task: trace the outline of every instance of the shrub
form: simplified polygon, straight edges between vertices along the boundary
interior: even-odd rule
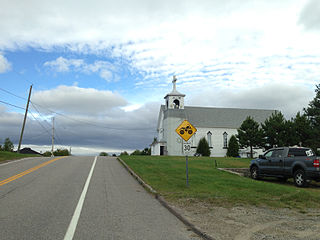
[[[109,154],[105,152],[100,152],[99,156],[109,156]]]
[[[51,155],[51,152],[49,151],[47,151],[43,153],[43,156],[48,157],[52,156]]]
[[[228,158],[229,157],[238,157],[239,155],[239,145],[237,140],[235,136],[233,135],[232,135],[229,141],[227,153]]]
[[[57,149],[57,150],[53,152],[54,156],[69,156],[70,154],[68,150],[66,149]]]
[[[206,139],[204,137],[202,138],[201,138],[198,144],[197,148],[196,153],[201,154],[203,156],[210,156],[210,150],[209,145]]]

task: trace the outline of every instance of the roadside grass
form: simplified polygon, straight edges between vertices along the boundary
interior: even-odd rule
[[[0,163],[7,160],[13,160],[29,157],[38,157],[41,155],[29,154],[21,154],[13,152],[0,151]]]
[[[167,199],[173,201],[186,200],[191,201],[203,201],[225,207],[249,205],[260,206],[267,206],[277,208],[288,208],[303,211],[307,208],[320,208],[320,189],[316,189],[308,188],[304,189],[298,188],[292,185],[274,183],[266,181],[256,181],[249,178],[242,177],[226,172],[220,171],[214,167],[214,159],[218,162],[218,167],[229,168],[238,168],[249,167],[250,159],[228,158],[189,157],[189,187],[186,186],[185,157],[151,156],[121,156],[121,158],[141,177],[158,192]]]

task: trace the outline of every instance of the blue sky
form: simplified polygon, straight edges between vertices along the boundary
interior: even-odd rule
[[[199,1],[165,0],[157,2],[144,0],[126,1],[45,1],[36,0],[22,2],[17,0],[1,1],[0,18],[0,79],[1,85],[0,100],[24,108],[26,100],[10,95],[6,91],[27,99],[29,87],[33,83],[32,102],[39,107],[30,106],[33,116],[29,116],[24,139],[24,145],[46,150],[50,147],[51,116],[56,118],[59,147],[73,147],[78,154],[139,149],[149,146],[155,135],[157,116],[164,97],[171,89],[172,75],[178,75],[177,89],[186,95],[186,105],[201,106],[254,108],[281,110],[288,119],[304,108],[314,96],[315,85],[319,84],[320,68],[320,2],[315,0],[256,1],[252,0],[241,1],[203,0]],[[23,110],[1,103],[0,108],[0,143],[6,137],[10,137],[16,145],[21,125]]]

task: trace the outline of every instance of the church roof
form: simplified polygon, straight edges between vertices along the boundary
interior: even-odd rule
[[[183,94],[179,92],[175,89],[174,89],[163,98],[167,98],[169,96],[180,96],[185,97],[185,94]]]
[[[244,120],[249,116],[253,117],[253,119],[259,123],[263,123],[266,119],[276,112],[276,110],[251,109],[231,108],[221,108],[199,107],[193,107],[187,106],[183,109],[169,109],[165,110],[165,106],[163,104],[160,109],[164,111],[164,118],[174,117],[175,118],[187,119],[190,123],[196,127],[209,128],[239,128]]]

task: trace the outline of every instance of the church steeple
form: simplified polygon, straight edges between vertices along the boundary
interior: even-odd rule
[[[164,98],[166,101],[166,109],[184,109],[184,100],[185,94],[182,94],[176,90],[176,85],[177,79],[175,75],[174,74],[172,82],[173,84],[173,88],[171,92],[172,93],[167,94]]]

